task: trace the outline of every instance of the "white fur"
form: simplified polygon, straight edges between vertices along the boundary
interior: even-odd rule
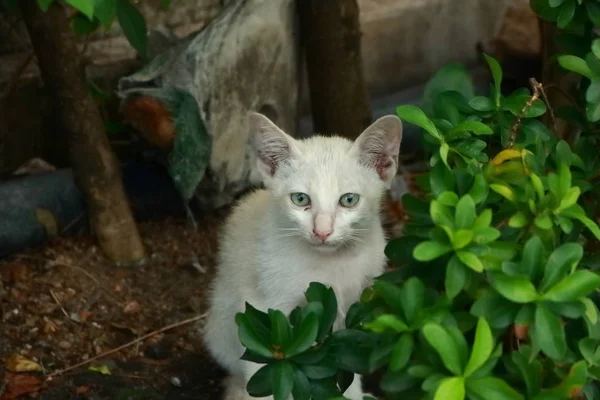
[[[269,308],[278,309],[286,314],[305,301],[304,294],[310,282],[317,281],[334,289],[340,309],[333,329],[343,328],[346,311],[372,279],[383,272],[385,239],[379,216],[382,197],[396,171],[402,128],[400,120],[394,116],[383,117],[371,125],[354,143],[344,138],[316,136],[302,141],[291,138],[261,114],[251,114],[252,143],[257,155],[257,166],[264,179],[266,190],[257,190],[242,200],[227,221],[222,234],[217,272],[210,296],[210,311],[205,328],[205,342],[210,353],[231,375],[225,395],[225,399],[252,399],[245,391],[246,382],[263,365],[240,360],[244,350],[238,338],[235,314],[244,310],[245,301],[264,311]],[[328,221],[333,231],[324,243],[313,235],[315,221]],[[344,395],[354,400],[363,399],[360,376],[355,376],[355,380]],[[290,193],[305,192],[312,200],[310,207],[297,207],[290,199]],[[339,198],[347,192],[361,195],[358,204],[351,209],[339,205]]]

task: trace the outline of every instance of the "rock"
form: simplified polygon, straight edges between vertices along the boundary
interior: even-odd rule
[[[65,349],[70,349],[72,346],[70,342],[66,341],[60,341],[58,345],[59,345],[60,348]]]

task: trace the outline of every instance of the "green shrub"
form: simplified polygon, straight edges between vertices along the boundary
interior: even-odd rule
[[[313,282],[306,293],[307,304],[286,316],[274,309],[265,313],[247,305],[246,311],[237,315],[240,339],[246,349],[243,359],[265,364],[249,382],[248,391],[255,396],[274,394],[276,400],[284,399],[291,393],[295,400],[340,398],[356,372],[364,375],[383,370],[380,386],[389,399],[497,400],[520,399],[600,399],[600,329],[597,290],[600,286],[600,276],[595,272],[600,260],[593,250],[600,233],[595,220],[597,191],[594,186],[599,174],[597,138],[600,102],[600,46],[590,28],[600,24],[600,2],[593,0],[532,0],[532,6],[545,20],[556,21],[580,47],[592,48],[584,55],[577,53],[558,57],[559,65],[583,75],[573,104],[556,111],[556,116],[580,127],[569,142],[559,139],[538,118],[547,112],[542,86],[533,81],[533,91],[522,88],[506,96],[501,92],[502,71],[496,59],[485,56],[493,77],[489,96],[475,96],[471,80],[465,70],[454,63],[439,71],[427,85],[423,110],[407,105],[396,108],[400,119],[423,128],[425,149],[431,154],[429,172],[416,179],[422,195],[406,194],[402,201],[408,217],[403,236],[390,240],[385,253],[398,268],[377,278],[349,310],[344,330],[332,332],[337,306],[333,290]]]

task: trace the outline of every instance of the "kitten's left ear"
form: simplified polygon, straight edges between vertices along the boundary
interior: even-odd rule
[[[398,165],[398,160],[403,128],[401,120],[397,117],[393,115],[389,115],[380,118],[363,131],[360,136],[356,139],[351,151],[355,152],[362,164],[368,167],[375,169],[383,182],[389,187],[397,171]]]

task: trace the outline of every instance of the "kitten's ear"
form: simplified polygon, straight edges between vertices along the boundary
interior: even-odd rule
[[[403,128],[401,120],[397,117],[393,115],[388,115],[380,118],[367,128],[363,132],[356,140],[351,150],[358,156],[360,162],[366,166],[375,169],[382,180],[389,186],[391,183],[397,171],[398,165],[398,160]]]
[[[250,141],[255,153],[257,165],[258,169],[265,179],[273,177],[279,167],[294,154],[298,153],[293,138],[285,133],[263,114],[252,112],[248,117],[250,128]]]

